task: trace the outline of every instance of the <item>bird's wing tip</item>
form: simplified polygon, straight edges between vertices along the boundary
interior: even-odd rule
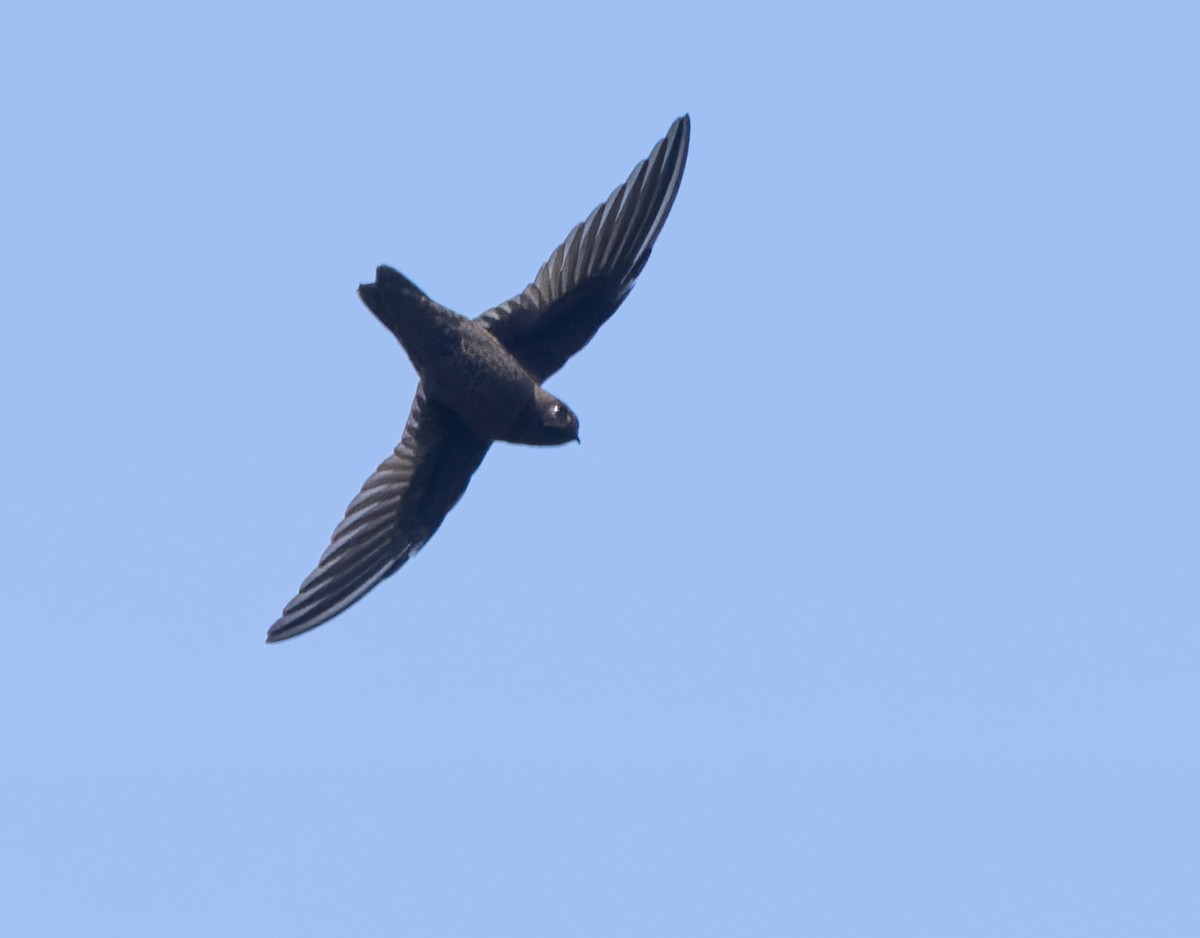
[[[267,630],[266,643],[271,644],[277,643],[293,637],[305,630],[286,625],[283,619],[279,619]]]

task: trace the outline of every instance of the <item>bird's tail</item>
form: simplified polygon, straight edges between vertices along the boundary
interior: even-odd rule
[[[432,359],[444,353],[447,336],[446,324],[454,320],[455,314],[435,302],[399,272],[388,266],[378,266],[375,283],[360,285],[358,292],[364,303],[399,341],[419,372]]]
[[[371,312],[398,338],[411,315],[422,307],[433,302],[421,289],[396,270],[386,265],[379,265],[376,270],[376,279],[374,283],[360,285],[358,289],[359,296]]]

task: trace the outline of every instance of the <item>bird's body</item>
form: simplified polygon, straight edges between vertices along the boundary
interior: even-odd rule
[[[538,382],[479,321],[463,317],[429,299],[418,288],[399,273],[385,266],[377,269],[376,283],[360,287],[360,296],[376,316],[391,330],[408,354],[421,379],[427,395],[459,416],[478,437],[485,440],[535,444],[564,442],[559,437],[539,438],[541,423],[537,418]]]
[[[552,446],[578,439],[579,421],[568,407],[540,385],[583,347],[628,295],[671,208],[686,161],[690,123],[684,115],[623,184],[568,235],[521,294],[471,320],[436,303],[391,267],[379,266],[374,283],[360,286],[360,298],[402,344],[421,378],[402,440],[353,499],[318,565],[268,632],[268,642],[284,640],[321,624],[347,608],[412,556],[432,535],[463,492],[493,441]]]

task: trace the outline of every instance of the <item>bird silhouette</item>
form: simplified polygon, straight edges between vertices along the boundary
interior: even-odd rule
[[[374,283],[359,286],[361,300],[400,342],[421,377],[401,441],[353,498],[321,559],[267,633],[268,643],[299,635],[338,615],[403,565],[432,536],[461,496],[493,441],[552,446],[578,439],[579,420],[567,405],[543,389],[542,383],[585,346],[631,291],[674,202],[686,163],[691,120],[684,114],[621,185],[564,239],[522,293],[470,320],[436,303],[394,268],[379,266]]]

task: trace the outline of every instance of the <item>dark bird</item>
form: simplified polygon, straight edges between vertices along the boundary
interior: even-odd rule
[[[268,631],[267,642],[284,640],[316,627],[345,610],[400,567],[427,542],[459,499],[493,441],[552,446],[579,439],[579,421],[571,409],[541,385],[584,347],[629,294],[673,205],[686,163],[691,122],[686,114],[673,122],[667,134],[611,195],[568,235],[521,294],[470,320],[437,303],[390,266],[377,267],[375,283],[359,286],[361,300],[400,342],[421,377],[401,441],[354,497],[317,566]]]

